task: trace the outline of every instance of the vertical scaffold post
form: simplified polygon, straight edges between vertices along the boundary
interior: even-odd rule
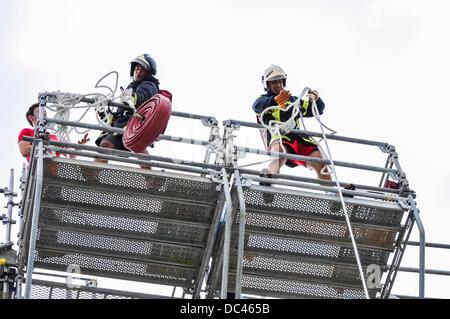
[[[226,210],[224,218],[225,226],[224,246],[223,251],[222,271],[221,292],[221,299],[227,299],[228,283],[229,260],[230,245],[232,216],[232,202],[230,193],[230,189],[225,168],[222,168],[221,172],[222,174],[223,187],[224,189],[226,204]]]
[[[9,243],[11,240],[11,230],[13,221],[12,218],[12,211],[14,204],[13,202],[14,198],[14,169],[10,169],[10,176],[9,189],[7,207],[7,216],[6,239],[5,243]]]
[[[12,225],[14,222],[12,219],[12,211],[14,204],[13,200],[15,195],[14,192],[14,171],[12,168],[10,171],[10,175],[9,188],[1,191],[4,191],[7,198],[7,214],[6,219],[3,219],[3,223],[6,223],[6,232],[5,243],[1,245],[0,249],[9,249],[14,245],[11,241],[11,233]],[[9,281],[8,277],[9,267],[5,265],[2,266],[5,275],[3,279],[3,284],[2,299],[9,299]]]
[[[31,230],[29,245],[27,263],[26,280],[25,293],[24,295],[25,299],[29,299],[31,291],[32,274],[34,266],[34,260],[37,232],[38,221],[39,215],[43,181],[43,141],[39,139],[37,149],[36,184],[32,217]]]
[[[425,230],[423,224],[419,215],[419,211],[416,206],[416,204],[411,194],[408,197],[411,204],[411,208],[419,230],[420,243],[419,256],[419,298],[424,299],[425,283]]]
[[[236,272],[236,276],[235,299],[241,299],[242,291],[242,282],[243,262],[245,233],[246,211],[245,201],[241,182],[241,178],[238,170],[234,171],[236,185],[240,208],[239,221],[239,227],[238,248],[237,261]]]
[[[34,262],[37,233],[38,222],[40,210],[40,205],[42,192],[43,178],[43,163],[44,149],[43,138],[45,135],[45,116],[44,114],[47,95],[39,95],[39,114],[36,125],[35,136],[38,140],[36,156],[36,185],[33,210],[32,215],[30,236],[27,262],[26,283],[24,297],[26,299],[30,299],[31,291],[32,275],[34,266]]]
[[[16,298],[18,299],[22,299],[22,282],[23,276],[21,271],[17,274],[15,283],[16,287]],[[23,199],[24,194],[27,175],[27,170],[26,165],[27,164],[23,163],[20,181],[20,185],[21,195]],[[18,218],[19,216],[19,232],[17,236],[20,238],[22,237],[22,232],[21,234],[23,223],[23,203],[19,207]]]
[[[210,129],[209,142],[212,144],[217,137],[221,138],[220,137],[217,119],[213,118],[210,118],[210,119],[202,121],[203,125],[208,126],[212,129]],[[213,150],[212,150],[207,145],[204,159],[204,163],[209,163],[210,157]]]

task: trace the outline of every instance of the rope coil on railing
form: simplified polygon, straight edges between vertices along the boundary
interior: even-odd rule
[[[87,113],[90,108],[95,108],[96,118],[100,125],[107,126],[110,124],[112,116],[108,103],[120,97],[115,95],[118,83],[118,73],[115,71],[111,71],[99,79],[94,88],[105,88],[112,92],[106,95],[101,93],[77,94],[58,91],[40,93],[39,96],[46,95],[52,98],[46,103],[46,108],[54,112],[55,113],[54,118],[58,120],[68,121],[70,117],[70,109],[82,108],[86,108],[86,109],[76,122],[80,122]],[[80,133],[75,126],[69,129],[66,125],[57,125],[57,128],[51,129],[57,136],[58,140],[65,140],[70,142],[70,133],[74,130],[79,134],[83,134],[89,131],[88,129]],[[102,81],[111,74],[116,74],[115,86],[114,90],[105,85],[100,85],[101,80]],[[87,97],[93,97],[93,99],[86,104],[78,105],[81,103],[91,99]]]

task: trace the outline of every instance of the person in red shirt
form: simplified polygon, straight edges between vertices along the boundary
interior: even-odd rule
[[[26,114],[26,118],[27,120],[33,128],[25,128],[21,130],[19,134],[18,141],[19,150],[22,156],[26,158],[29,163],[30,154],[32,147],[32,143],[24,141],[22,137],[27,136],[34,137],[34,130],[38,116],[39,108],[39,103],[34,103],[36,104],[31,105],[28,110]],[[78,141],[79,144],[83,144],[89,141],[88,134],[87,132],[81,140],[82,141]],[[57,136],[53,134],[50,135],[50,140],[57,140]],[[59,157],[61,153],[54,154]]]

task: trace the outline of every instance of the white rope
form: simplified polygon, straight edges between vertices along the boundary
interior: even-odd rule
[[[367,300],[370,298],[368,292],[362,267],[356,243],[352,229],[346,206],[344,201],[342,192],[339,181],[331,154],[328,144],[327,138],[323,128],[324,126],[320,119],[320,115],[318,111],[314,95],[310,93],[309,97],[312,99],[313,114],[317,121],[319,122],[323,138],[325,142],[326,147],[328,154],[329,160],[333,169],[333,172],[338,190],[345,217],[353,247],[362,283]]]
[[[273,134],[277,134],[279,141],[284,153],[286,153],[286,151],[282,144],[281,133],[289,133],[295,126],[295,117],[299,114],[304,129],[306,130],[306,126],[303,120],[302,114],[300,111],[300,102],[302,98],[311,88],[306,87],[302,92],[299,98],[285,109],[279,106],[274,106],[264,109],[260,115],[262,125],[274,136]],[[314,94],[309,94],[307,95],[312,104],[312,111],[314,116],[320,125],[322,135],[322,139],[318,142],[311,138],[316,143],[323,158],[329,160],[331,164],[331,169],[325,165],[321,172],[323,174],[334,174],[335,179],[339,195],[344,212],[345,217],[353,247],[365,294],[368,299],[370,298],[368,292],[358,251],[347,210],[344,200],[338,177],[336,172],[334,162],[332,158],[325,132],[324,127],[334,134],[337,132],[324,125],[320,119],[320,115],[317,106],[315,96]],[[280,112],[285,112],[291,109],[294,108],[291,117],[285,122],[271,120],[267,125],[262,121],[263,115],[267,112],[274,110],[280,110]],[[326,154],[320,144],[321,140],[325,141],[327,152]],[[292,124],[293,121],[294,127]]]
[[[283,153],[288,153],[283,145],[281,133],[288,134],[292,129],[296,128],[297,123],[295,121],[296,116],[299,115],[303,126],[304,130],[307,130],[304,122],[302,113],[300,110],[300,103],[303,97],[310,89],[309,87],[305,87],[299,97],[291,104],[285,109],[279,106],[272,106],[265,109],[261,112],[260,116],[261,120],[261,124],[270,132],[271,136],[277,136],[282,149]],[[288,112],[292,107],[293,109],[291,116],[286,122],[271,120],[266,124],[262,121],[263,115],[267,112],[274,110],[278,110],[281,112]],[[312,136],[311,138],[316,144],[318,148],[320,153],[324,159],[328,159],[320,144],[321,140],[317,142]],[[332,169],[330,169],[328,165],[324,165],[321,171],[321,174],[326,175],[332,174]],[[332,134],[336,134],[337,132],[329,128],[324,125]],[[315,97],[311,99],[315,101]]]
[[[95,108],[98,122],[102,125],[108,125],[109,122],[101,120],[98,115],[99,111],[104,112],[108,115],[105,118],[110,114],[105,103],[112,98],[100,93],[83,94],[85,95],[60,92],[61,91],[49,92],[56,97],[55,102],[47,103],[46,108],[54,112],[54,119],[68,121],[70,118],[70,109],[86,108],[83,114],[75,122],[80,122],[84,117],[90,108]],[[89,131],[89,129],[82,132],[78,131],[75,127],[70,128],[64,125],[57,125],[53,130],[57,136],[58,140],[62,140],[70,142],[70,133],[75,130],[79,134],[83,134]],[[93,96],[96,102],[91,104],[82,105],[78,105],[82,99],[89,96]]]
[[[70,117],[70,109],[83,108],[87,108],[76,122],[80,122],[91,108],[95,108],[96,118],[99,124],[105,126],[109,126],[111,121],[112,115],[107,104],[108,102],[119,98],[119,96],[114,96],[118,86],[118,73],[115,71],[111,71],[99,79],[94,88],[105,88],[112,92],[106,95],[101,93],[79,94],[66,93],[59,91],[49,93],[56,97],[54,102],[48,102],[46,106],[49,110],[55,112],[54,119],[68,121]],[[75,127],[70,128],[64,125],[60,125],[58,124],[55,129],[51,129],[57,136],[58,140],[62,140],[70,142],[70,134],[73,130],[79,134],[83,134],[91,130],[88,129],[81,132]],[[101,80],[102,81],[111,74],[115,74],[116,76],[114,90],[105,85],[100,85]],[[94,98],[95,103],[80,105],[82,99],[91,96]],[[100,114],[104,114],[104,118],[100,118]]]
[[[310,137],[316,144],[322,157],[323,158],[328,160],[328,156],[327,155],[324,151],[320,143],[323,139],[323,138],[317,142],[314,137]],[[333,173],[333,169],[332,167],[331,169],[329,165],[324,165],[324,166],[321,171],[322,176],[323,175],[330,175]],[[300,112],[299,111],[300,117],[300,119],[303,126],[304,130],[307,130],[302,113]],[[314,95],[310,95],[308,96],[310,100],[311,102],[312,100],[313,105],[316,105],[316,110],[317,112],[317,107]],[[332,133],[330,134],[335,134],[338,132],[325,126],[320,120],[321,125],[322,125]],[[302,95],[309,91],[310,89],[311,88],[305,87],[304,91],[303,89]],[[314,114],[314,108],[312,108],[313,110],[313,116]]]
[[[303,92],[302,94],[295,102],[291,104],[285,109],[279,106],[274,106],[268,107],[261,112],[260,116],[261,120],[261,124],[268,130],[272,138],[276,135],[278,139],[283,152],[283,153],[287,153],[285,148],[282,142],[282,133],[287,134],[296,127],[295,117],[300,113],[299,106],[301,98],[304,94]],[[268,112],[273,110],[277,110],[281,112],[286,112],[291,109],[293,109],[291,116],[288,120],[284,122],[275,120],[270,120],[267,125],[262,121],[264,114]]]

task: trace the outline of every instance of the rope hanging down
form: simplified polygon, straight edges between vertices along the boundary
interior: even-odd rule
[[[356,243],[352,229],[347,209],[343,197],[342,191],[328,144],[324,128],[328,129],[333,135],[337,132],[329,128],[322,123],[314,95],[309,93],[307,96],[312,103],[312,108],[313,114],[320,126],[322,135],[322,139],[317,142],[313,137],[312,140],[316,143],[323,158],[330,161],[330,165],[324,166],[321,172],[323,174],[334,174],[339,196],[344,212],[345,217],[356,259],[360,275],[366,298],[370,299],[368,292],[362,267]],[[277,136],[284,153],[287,153],[282,143],[281,135],[288,133],[295,128],[296,124],[295,119],[298,114],[300,118],[305,131],[306,127],[300,109],[300,102],[302,98],[311,88],[305,87],[300,96],[295,102],[291,104],[285,109],[279,106],[274,106],[264,109],[260,116],[261,119],[265,113],[274,110],[278,110],[281,112],[287,112],[293,108],[290,118],[285,122],[270,120],[268,124],[261,121],[262,125],[271,133],[271,136]],[[327,153],[323,149],[320,144],[321,140],[325,142]]]
[[[370,298],[365,280],[365,278],[360,260],[359,254],[354,236],[351,225],[347,209],[344,200],[338,177],[335,168],[326,136],[324,129],[324,125],[320,119],[320,115],[318,111],[314,95],[310,94],[309,96],[312,102],[313,114],[316,119],[319,123],[327,151],[329,159],[331,163],[332,169],[335,179],[338,190],[340,200],[343,208],[346,221],[352,243],[362,283],[367,300]]]

